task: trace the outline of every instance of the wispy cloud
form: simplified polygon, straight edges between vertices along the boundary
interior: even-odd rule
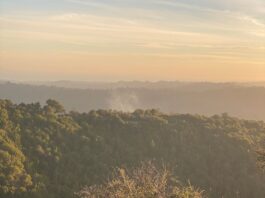
[[[201,57],[206,64],[213,64],[215,57],[217,62],[230,61],[231,66],[235,63],[265,63],[264,53],[265,23],[264,0],[202,0],[198,1],[192,0],[104,0],[100,1],[94,0],[54,0],[54,7],[53,2],[49,1],[50,5],[46,5],[41,8],[37,3],[27,10],[22,7],[23,0],[14,0],[18,5],[9,5],[15,9],[0,13],[0,51],[10,51],[17,55],[17,50],[35,53],[39,50],[44,51],[54,51],[89,54],[110,54],[121,55],[136,54],[143,57],[149,55],[164,58],[170,57],[189,62],[189,57]],[[44,0],[37,1],[44,5]],[[211,62],[207,61],[207,56]]]
[[[18,39],[21,40],[26,39],[36,43],[39,40],[44,40],[52,42],[56,42],[87,46],[87,50],[90,51],[95,47],[104,51],[109,50],[109,45],[118,45],[125,49],[136,50],[142,53],[151,50],[161,50],[161,54],[166,50],[178,50],[182,48],[184,50],[191,49],[190,53],[195,53],[201,49],[206,50],[208,45],[220,52],[220,49],[216,46],[227,45],[234,43],[238,46],[244,47],[246,44],[255,46],[255,40],[260,41],[254,37],[259,37],[264,33],[260,28],[261,24],[256,21],[252,18],[240,15],[233,15],[234,22],[223,27],[219,25],[220,22],[211,21],[211,24],[205,24],[189,21],[190,23],[187,27],[186,22],[176,24],[172,22],[165,24],[161,21],[148,22],[144,20],[137,20],[129,18],[120,18],[116,16],[109,17],[95,14],[77,13],[72,13],[66,13],[40,16],[36,18],[28,16],[1,16],[0,22],[4,28],[2,32],[5,38],[14,40]],[[230,27],[236,23],[241,21],[249,23],[259,27],[255,29],[247,30],[251,26],[246,25],[237,29]],[[250,41],[245,41],[246,35],[241,33],[248,30]],[[222,34],[225,30],[226,34]],[[232,34],[236,31],[236,35]],[[236,50],[231,48],[228,50]],[[84,51],[86,48],[82,48]]]
[[[245,15],[239,15],[239,16],[238,18],[243,21],[250,23],[262,28],[265,28],[265,23],[264,23],[261,21],[253,17]]]

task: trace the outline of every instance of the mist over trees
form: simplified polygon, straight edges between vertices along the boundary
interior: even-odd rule
[[[166,113],[182,113],[201,114],[211,116],[217,114],[228,113],[229,115],[247,119],[260,120],[265,120],[265,87],[261,86],[252,86],[256,84],[217,83],[192,83],[170,82],[159,82],[155,83],[145,82],[135,82],[103,83],[94,83],[88,84],[64,82],[50,84],[51,86],[46,82],[46,86],[34,85],[28,85],[9,83],[0,83],[0,98],[5,99],[10,99],[15,102],[19,103],[23,102],[26,103],[39,102],[43,104],[50,98],[55,99],[61,103],[69,111],[87,112],[94,109],[112,109],[126,111],[133,111],[137,109],[147,109],[154,108]],[[64,86],[69,88],[62,88]]]
[[[117,167],[125,167],[132,170],[138,167],[145,161],[153,161],[159,166],[165,164],[172,171],[172,175],[184,184],[190,183],[197,188],[204,190],[206,196],[210,197],[247,198],[251,197],[260,198],[265,197],[265,177],[257,162],[258,157],[257,150],[264,147],[265,123],[261,121],[250,121],[231,117],[225,114],[208,117],[199,115],[181,114],[166,114],[154,109],[148,110],[136,110],[130,113],[108,110],[93,110],[87,113],[67,112],[61,104],[53,100],[48,100],[43,106],[39,103],[23,104],[15,104],[8,100],[0,100],[0,197],[11,198],[62,198],[72,198],[86,186],[104,186],[111,176],[112,171]]]

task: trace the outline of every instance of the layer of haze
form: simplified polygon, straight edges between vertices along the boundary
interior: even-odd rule
[[[1,0],[0,5],[0,78],[18,80],[56,80],[60,79],[109,81],[118,80],[179,80],[236,81],[265,81],[265,0],[259,0],[123,0]]]

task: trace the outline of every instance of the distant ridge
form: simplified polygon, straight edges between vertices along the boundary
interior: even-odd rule
[[[29,85],[41,85],[59,87],[66,88],[89,89],[105,89],[128,88],[150,88],[154,89],[171,88],[184,88],[189,87],[187,88],[194,87],[200,89],[200,88],[207,89],[224,87],[231,86],[245,86],[249,87],[256,86],[265,87],[265,82],[214,82],[200,81],[196,82],[188,81],[118,81],[114,82],[92,81],[73,81],[69,80],[49,81],[26,81],[0,80],[1,84],[9,82],[11,83]]]
[[[9,99],[17,103],[27,103],[38,102],[43,103],[50,98],[55,99],[62,103],[68,111],[76,111],[87,112],[94,109],[112,109],[124,111],[133,111],[136,109],[159,109],[164,112],[169,113],[186,113],[210,115],[225,113],[242,118],[257,120],[265,120],[265,87],[259,86],[250,86],[250,84],[222,83],[211,83],[203,82],[199,83],[177,82],[135,82],[99,83],[88,83],[86,87],[82,88],[74,88],[78,86],[73,84],[62,87],[64,84],[52,83],[44,85],[31,85],[6,82],[0,84],[0,99]]]

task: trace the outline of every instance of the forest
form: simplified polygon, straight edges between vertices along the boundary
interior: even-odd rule
[[[247,198],[252,197],[261,198],[265,197],[265,176],[262,170],[264,157],[261,153],[264,145],[265,131],[265,123],[261,121],[253,121],[240,119],[232,117],[227,114],[216,115],[209,117],[199,115],[181,114],[166,114],[154,109],[146,110],[138,109],[131,113],[111,110],[92,110],[86,113],[81,113],[73,111],[67,112],[59,102],[50,99],[43,105],[36,103],[24,103],[16,104],[8,100],[0,100],[0,197],[9,198],[70,198],[79,196],[82,191],[86,186],[101,185],[111,177],[111,173],[118,167],[125,167],[131,169],[139,166],[144,162],[152,161],[155,165],[168,167],[174,177],[185,186],[191,184],[197,189],[202,189],[207,197]]]

